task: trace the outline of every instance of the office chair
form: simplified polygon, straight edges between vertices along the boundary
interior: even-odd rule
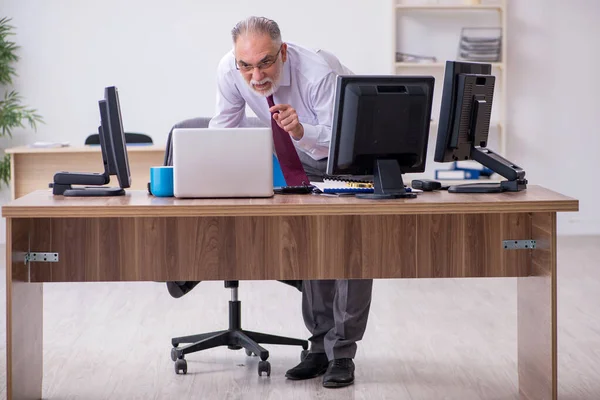
[[[137,133],[125,132],[125,139],[126,143],[133,144],[146,144],[150,145],[154,143],[153,142],[152,138],[148,135],[141,133]],[[96,132],[96,134],[92,134],[87,137],[84,144],[87,145],[98,145],[100,144],[99,140],[99,136]]]
[[[184,355],[220,346],[226,346],[230,349],[235,350],[243,348],[248,356],[254,355],[259,356],[261,360],[258,364],[258,373],[260,377],[263,372],[270,376],[271,368],[268,359],[270,353],[258,343],[267,344],[292,345],[302,347],[301,360],[305,358],[308,353],[308,341],[304,340],[248,331],[241,329],[241,303],[238,299],[238,293],[239,281],[224,281],[225,287],[231,289],[231,299],[229,303],[229,328],[225,330],[201,334],[172,338],[171,358],[174,364],[176,374],[187,374],[187,362]],[[173,126],[168,135],[164,160],[164,165],[173,165],[172,154],[172,137],[173,129],[180,128],[206,128],[211,118],[195,118],[183,121]],[[292,286],[301,291],[302,281],[279,281],[285,284]],[[264,126],[258,118],[248,118],[248,124],[258,127]],[[187,282],[189,290],[200,282]],[[188,344],[180,349],[179,344]]]

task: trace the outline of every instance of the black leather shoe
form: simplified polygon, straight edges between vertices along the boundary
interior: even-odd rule
[[[351,358],[343,358],[341,359],[335,359],[330,361],[326,372],[323,378],[323,386],[326,388],[336,388],[348,386],[354,382],[354,376],[355,366]]]
[[[328,360],[325,353],[309,353],[303,361],[295,367],[287,371],[285,376],[289,379],[294,380],[299,380],[315,378],[325,373],[328,365]]]
[[[170,295],[175,298],[179,298],[183,296],[192,290],[200,281],[174,281],[172,282],[166,282],[167,288]]]

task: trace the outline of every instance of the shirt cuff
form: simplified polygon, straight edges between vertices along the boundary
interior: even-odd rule
[[[303,137],[299,140],[294,139],[295,142],[302,148],[311,154],[316,147],[319,134],[319,131],[317,127],[312,125],[306,124],[303,123],[304,133]]]

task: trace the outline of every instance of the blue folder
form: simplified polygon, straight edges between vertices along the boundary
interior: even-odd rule
[[[287,186],[286,183],[284,176],[277,158],[274,154],[273,157],[273,184],[274,188],[278,188]]]

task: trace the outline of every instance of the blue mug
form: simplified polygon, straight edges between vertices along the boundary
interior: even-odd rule
[[[157,166],[150,168],[150,190],[153,195],[159,197],[172,197],[174,194],[173,171],[173,166]]]

